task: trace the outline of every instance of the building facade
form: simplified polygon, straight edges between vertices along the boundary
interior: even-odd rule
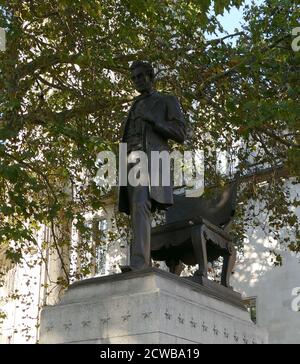
[[[290,232],[283,229],[280,233],[280,240],[276,240],[265,234],[262,223],[266,218],[267,211],[257,216],[261,223],[259,226],[249,228],[247,232],[244,247],[244,256],[240,258],[236,266],[232,279],[232,284],[235,290],[240,292],[249,306],[253,319],[259,326],[267,328],[269,335],[269,343],[285,344],[289,343],[300,344],[300,255],[291,252],[285,245],[284,239]],[[287,186],[291,192],[291,200],[300,194],[300,184],[294,185],[289,181],[287,181]],[[274,266],[274,256],[271,251],[274,251],[281,256],[282,262],[282,266]],[[300,221],[300,209],[299,207],[294,210]],[[259,209],[258,202],[255,207]]]

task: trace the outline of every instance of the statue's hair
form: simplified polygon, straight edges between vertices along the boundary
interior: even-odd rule
[[[143,67],[145,69],[151,80],[153,80],[155,75],[154,74],[154,69],[150,63],[149,62],[139,61],[134,61],[130,67],[130,71],[132,71],[137,68],[139,67]]]

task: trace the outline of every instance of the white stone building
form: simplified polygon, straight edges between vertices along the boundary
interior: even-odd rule
[[[289,251],[284,244],[284,238],[288,231],[281,231],[281,243],[265,235],[261,226],[248,228],[244,249],[244,256],[237,264],[233,275],[232,282],[233,287],[243,295],[251,308],[253,318],[259,326],[267,328],[269,335],[269,342],[284,344],[289,343],[300,344],[300,256]],[[292,192],[291,199],[300,194],[300,184],[292,185],[290,181],[286,183]],[[274,266],[273,255],[269,252],[273,250],[282,256],[282,266]],[[265,220],[264,214],[259,214],[260,222]],[[298,207],[295,211],[300,220],[300,208]]]

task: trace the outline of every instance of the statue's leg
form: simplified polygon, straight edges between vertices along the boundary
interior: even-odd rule
[[[195,275],[205,277],[207,277],[208,266],[207,255],[207,241],[205,236],[204,227],[203,225],[192,228],[191,234],[191,238],[195,256],[197,264],[199,265],[199,268]]]
[[[151,265],[150,245],[151,239],[151,200],[149,194],[149,190],[147,186],[128,186],[128,191],[133,237],[133,241],[131,245],[131,251],[130,268],[133,270],[139,270],[147,268]]]
[[[223,258],[223,266],[221,276],[221,284],[226,287],[230,287],[230,278],[235,265],[236,259],[236,250],[230,243],[229,248],[229,253],[226,254]]]
[[[179,265],[179,261],[175,259],[168,259],[170,260],[166,260],[166,264],[169,269],[170,273],[176,274],[179,275],[178,272],[177,268]]]

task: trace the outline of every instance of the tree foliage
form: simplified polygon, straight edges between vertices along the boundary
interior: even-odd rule
[[[299,52],[292,51],[292,30],[299,20],[299,6],[295,0],[270,0],[261,6],[253,5],[245,9],[243,30],[219,39],[214,32],[223,31],[215,16],[232,6],[240,6],[243,0],[159,1],[117,0],[90,1],[78,0],[24,1],[0,1],[0,27],[5,28],[7,36],[6,52],[0,52],[0,194],[0,244],[7,244],[7,257],[17,262],[36,246],[34,231],[43,223],[52,229],[56,248],[70,243],[68,237],[59,230],[61,221],[68,222],[74,221],[81,234],[85,234],[84,213],[97,210],[102,206],[101,191],[91,179],[96,175],[96,154],[102,150],[117,150],[122,122],[133,96],[133,90],[128,75],[129,63],[137,59],[148,60],[154,64],[157,72],[157,89],[176,94],[181,101],[189,126],[190,135],[186,148],[205,150],[207,178],[222,183],[222,178],[215,172],[216,151],[226,153],[242,174],[253,173],[254,177],[249,177],[241,200],[262,199],[269,209],[271,218],[270,227],[275,234],[283,226],[290,226],[298,234],[298,223],[288,206],[298,204],[297,199],[290,200],[283,183],[275,175],[284,170],[283,176],[299,176]],[[268,167],[270,184],[262,186],[258,185],[257,172]],[[299,251],[299,241],[293,238],[289,243],[291,250]],[[242,237],[241,226],[238,237]]]

